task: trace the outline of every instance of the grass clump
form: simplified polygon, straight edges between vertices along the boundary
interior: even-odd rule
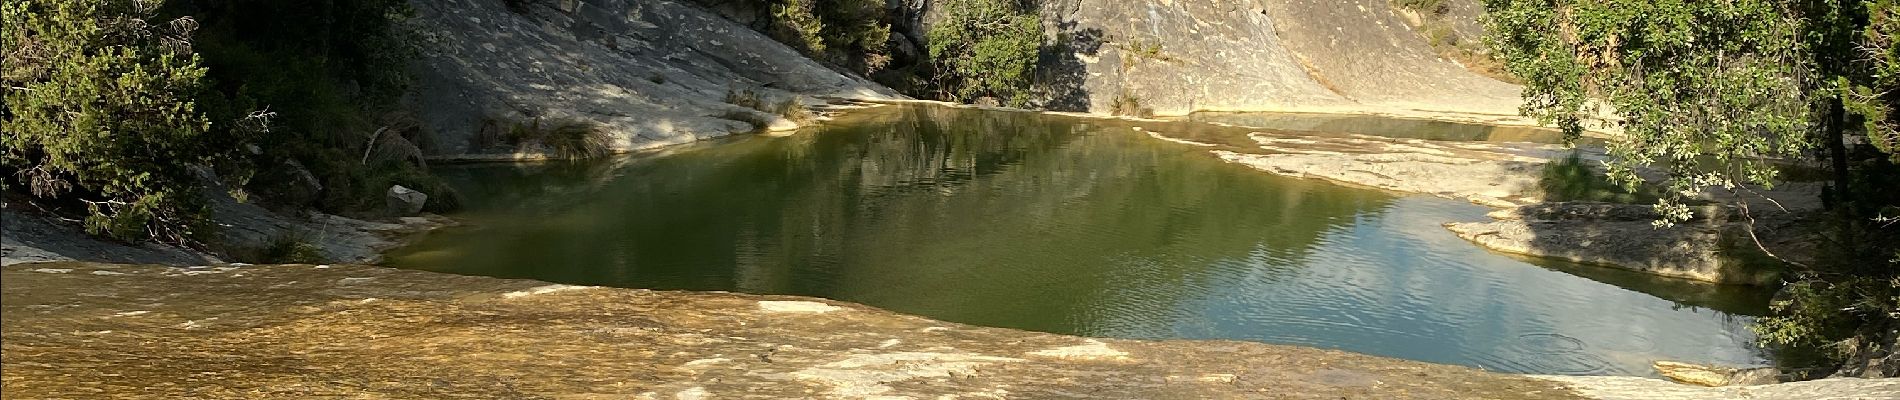
[[[1117,94],[1110,104],[1110,114],[1117,116],[1130,116],[1144,118],[1148,118],[1153,117],[1154,113],[1153,109],[1142,105],[1140,97],[1128,91],[1124,90]]]
[[[1632,204],[1654,202],[1656,198],[1640,191],[1632,191],[1609,180],[1607,176],[1590,167],[1579,153],[1573,153],[1566,157],[1546,164],[1541,172],[1539,184],[1546,201],[1590,201]]]
[[[265,247],[259,251],[255,262],[270,264],[313,264],[325,262],[321,247],[314,244],[298,235],[281,235],[276,237]]]
[[[474,141],[477,147],[524,153],[543,153],[550,157],[562,159],[582,159],[604,156],[612,153],[611,136],[600,124],[583,121],[549,121],[538,117],[525,122],[502,123],[494,120],[488,120]]]

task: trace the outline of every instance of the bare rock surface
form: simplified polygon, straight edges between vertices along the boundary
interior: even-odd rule
[[[1836,378],[1766,385],[1709,387],[1684,385],[1650,378],[1594,376],[1537,376],[1543,379],[1564,383],[1585,397],[1607,400],[1685,400],[1714,399],[1739,400],[1869,400],[1900,398],[1900,378],[1869,379],[1847,378]]]
[[[1213,153],[1225,160],[1280,175],[1317,178],[1349,185],[1451,198],[1505,209],[1491,214],[1492,221],[1448,222],[1446,228],[1471,242],[1497,251],[1622,268],[1662,276],[1717,283],[1764,285],[1776,282],[1780,275],[1762,264],[1771,263],[1746,236],[1748,221],[1736,209],[1700,207],[1697,219],[1662,229],[1651,224],[1659,217],[1650,205],[1571,202],[1547,203],[1539,181],[1545,165],[1574,153],[1586,160],[1601,160],[1605,155],[1599,148],[1516,142],[1447,141],[1349,134],[1328,134],[1280,131],[1247,133],[1251,146],[1228,146]],[[1711,201],[1747,204],[1762,244],[1784,258],[1799,261],[1811,258],[1813,247],[1799,218],[1819,208],[1816,184],[1793,183],[1770,190],[1752,187],[1706,198]]]
[[[1653,363],[1653,367],[1658,373],[1671,380],[1686,384],[1714,387],[1721,386],[1747,386],[1777,383],[1777,374],[1775,368],[1739,368],[1669,361],[1658,361]]]
[[[1537,203],[1543,198],[1538,185],[1538,175],[1545,163],[1571,153],[1562,146],[1526,143],[1451,142],[1358,135],[1329,136],[1257,132],[1247,135],[1260,146],[1245,152],[1218,150],[1214,152],[1225,160],[1282,175],[1319,178],[1342,183],[1409,193],[1423,193],[1449,198],[1462,199],[1489,206],[1506,207]]]
[[[1133,96],[1162,115],[1179,115],[1194,111],[1303,111],[1381,114],[1521,125],[1535,123],[1517,116],[1520,88],[1479,75],[1441,57],[1387,0],[1339,0],[1241,1],[1187,0],[1156,1],[1052,0],[1042,6],[1045,23],[1064,47],[1043,59],[1048,74],[1071,90],[1051,107],[1104,112],[1119,96]]]
[[[0,340],[5,390],[9,398],[311,398],[1168,398],[1565,399],[1635,387],[1681,394],[1680,399],[1736,398],[1729,392],[1702,392],[1653,379],[1528,377],[1338,351],[1247,342],[1097,339],[946,323],[842,302],[802,297],[598,288],[363,266],[296,265],[175,267],[82,263],[39,263],[0,269]],[[1856,398],[1892,392],[1895,380],[1829,380],[1789,387],[1787,399]]]
[[[217,230],[214,246],[221,254],[252,252],[268,247],[278,240],[296,240],[313,245],[323,259],[335,262],[371,263],[380,260],[382,251],[400,244],[403,237],[455,223],[446,217],[431,215],[397,218],[387,222],[368,221],[311,211],[293,215],[238,201],[217,191],[208,191],[211,221]],[[192,249],[153,243],[129,243],[88,235],[80,228],[79,223],[34,209],[24,202],[9,202],[0,208],[0,255],[0,265],[53,261],[84,261],[175,265],[191,265],[222,262],[221,257]]]
[[[760,111],[760,106],[728,103],[728,92],[750,91],[762,105],[791,100],[816,104],[815,96],[874,99],[902,98],[893,91],[863,79],[834,72],[759,33],[695,6],[671,0],[522,0],[518,12],[496,0],[412,0],[417,16],[411,21],[423,47],[414,106],[434,136],[430,151],[435,157],[537,151],[533,148],[499,147],[483,136],[539,119],[548,123],[583,123],[598,126],[610,136],[609,147],[621,151],[650,148],[754,131],[792,123],[775,114]]]
[[[1560,259],[1576,262],[1619,267],[1656,275],[1719,283],[1763,285],[1774,283],[1779,277],[1771,268],[1750,268],[1760,262],[1744,257],[1742,243],[1724,243],[1745,234],[1739,224],[1722,217],[1722,213],[1677,224],[1671,227],[1655,227],[1652,222],[1659,217],[1650,205],[1579,202],[1559,202],[1530,205],[1490,213],[1492,221],[1446,223],[1446,228],[1463,238],[1485,247],[1504,252]]]

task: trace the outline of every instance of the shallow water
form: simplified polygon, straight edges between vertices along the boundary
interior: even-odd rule
[[[1648,362],[1659,359],[1736,364],[1764,363],[1745,325],[1767,302],[1762,291],[1685,283],[1599,268],[1528,260],[1486,252],[1439,227],[1445,221],[1478,220],[1488,210],[1468,203],[1424,196],[1407,196],[1276,176],[1219,161],[1203,148],[1151,139],[1121,122],[917,106],[879,108],[787,137],[756,137],[588,164],[489,165],[442,168],[468,198],[467,227],[444,230],[389,255],[397,267],[583,284],[662,289],[722,290],[826,297],[961,323],[1107,337],[1229,339],[1304,345],[1523,373],[1649,375]]]

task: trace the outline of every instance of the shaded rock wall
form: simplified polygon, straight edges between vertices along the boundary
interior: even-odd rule
[[[514,150],[485,148],[480,133],[539,118],[552,122],[596,123],[611,135],[611,147],[621,150],[643,149],[757,130],[761,119],[780,126],[786,121],[768,113],[727,103],[724,96],[732,90],[754,90],[768,104],[798,95],[877,99],[902,98],[897,93],[863,79],[834,72],[761,34],[698,7],[670,0],[525,0],[513,11],[500,0],[413,0],[417,15],[412,21],[422,47],[413,107],[435,135],[429,153],[439,156]]]

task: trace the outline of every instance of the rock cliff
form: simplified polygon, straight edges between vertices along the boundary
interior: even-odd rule
[[[1065,94],[1052,107],[1104,112],[1117,97],[1131,96],[1163,115],[1209,110],[1356,112],[1511,121],[1520,102],[1518,87],[1481,76],[1441,57],[1387,0],[1283,0],[1275,1],[1157,0],[1153,1],[1051,0],[1042,6],[1045,23],[1057,39],[1057,50],[1044,58],[1045,71]],[[1476,9],[1459,1],[1460,9],[1474,15]]]
[[[794,124],[762,107],[738,103],[776,104],[791,99],[814,104],[813,96],[876,99],[902,98],[893,91],[866,80],[832,71],[761,34],[693,5],[667,0],[412,0],[416,15],[410,22],[421,46],[413,108],[435,135],[429,150],[435,157],[518,151],[515,147],[483,143],[514,125],[541,121],[552,124],[578,123],[596,126],[607,134],[610,148],[624,151],[676,144]],[[731,101],[727,94],[745,92],[757,100]]]

